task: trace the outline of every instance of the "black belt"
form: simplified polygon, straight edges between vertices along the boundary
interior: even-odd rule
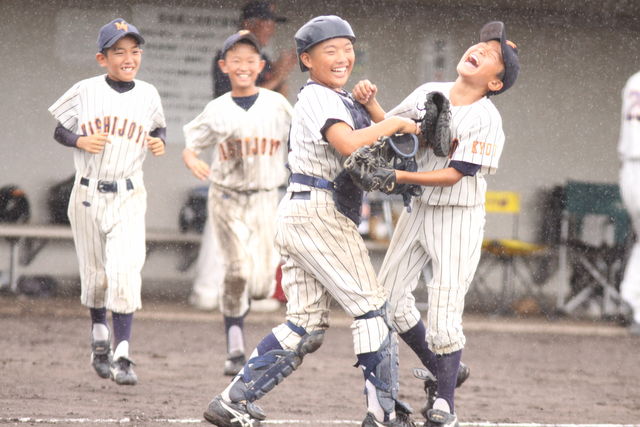
[[[292,192],[291,195],[291,200],[310,200],[311,197],[310,196],[311,192],[309,191],[303,191],[301,192]]]
[[[99,180],[96,187],[98,191],[102,193],[106,193],[110,192],[114,193],[118,191],[117,181],[111,181]],[[88,178],[81,177],[80,184],[88,187],[90,182]],[[130,179],[126,179],[126,190],[133,190],[133,184]]]
[[[334,182],[324,179],[297,173],[292,173],[290,180],[291,182],[305,185],[316,188],[329,190],[334,191]]]

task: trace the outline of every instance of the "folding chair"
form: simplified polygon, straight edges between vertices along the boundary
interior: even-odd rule
[[[518,283],[525,288],[539,301],[542,299],[542,290],[538,283],[536,272],[536,261],[540,261],[547,253],[547,246],[523,241],[518,239],[519,216],[521,209],[520,198],[518,193],[510,191],[487,191],[486,196],[485,208],[488,222],[492,220],[493,214],[498,214],[503,218],[510,215],[512,224],[509,238],[485,238],[483,242],[481,260],[474,279],[473,287],[476,297],[485,303],[481,305],[495,307],[497,312],[504,313],[510,311],[510,305],[514,299]],[[499,284],[494,280],[497,274],[501,277]]]
[[[622,203],[618,185],[614,184],[568,181],[564,188],[564,206],[561,224],[561,238],[559,256],[559,265],[561,277],[561,285],[558,289],[557,302],[557,310],[563,314],[575,313],[580,307],[595,310],[600,317],[614,317],[622,315],[624,307],[619,294],[619,285],[624,273],[627,252],[632,236],[629,217]]]

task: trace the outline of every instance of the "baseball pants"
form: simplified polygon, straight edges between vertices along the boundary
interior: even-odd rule
[[[640,160],[631,160],[623,163],[620,173],[620,187],[622,199],[632,221],[636,236],[640,236],[640,191],[638,191],[638,183],[640,179]],[[634,244],[628,259],[623,281],[621,282],[620,289],[622,299],[629,304],[633,311],[634,322],[640,323],[640,241],[636,240]]]
[[[415,200],[412,213],[402,212],[379,273],[379,280],[387,292],[393,326],[401,334],[416,325],[421,315],[416,306],[412,291],[417,285],[420,273],[427,263],[431,261],[433,274],[427,284],[428,305],[427,316],[427,341],[431,350],[437,354],[447,354],[463,349],[465,342],[462,326],[462,319],[465,297],[479,262],[485,222],[484,206],[463,207],[459,206],[431,206]]]
[[[282,282],[283,289],[288,299],[286,319],[310,332],[329,328],[329,309],[331,298],[335,299],[346,312],[354,318],[382,307],[385,302],[384,291],[377,281],[365,244],[354,223],[336,210],[332,194],[322,190],[309,191],[309,199],[292,199],[292,193],[287,193],[279,206],[276,236],[276,246],[284,260]],[[389,333],[389,328],[382,317],[376,316],[371,318],[355,320],[351,325],[354,343],[354,353],[359,354],[377,351]],[[295,349],[300,337],[284,324],[273,329],[275,335],[284,348]]]
[[[128,190],[126,180],[117,180],[117,192],[101,192],[97,190],[98,181],[91,179],[86,186],[80,182],[82,177],[77,175],[70,198],[68,213],[79,263],[81,283],[81,304],[91,308],[105,308],[111,311],[124,314],[133,312],[141,308],[141,271],[145,261],[146,252],[145,235],[146,192],[141,175],[130,178],[134,188]]]

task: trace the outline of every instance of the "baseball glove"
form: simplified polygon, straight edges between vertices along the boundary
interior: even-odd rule
[[[421,132],[427,143],[433,150],[436,156],[443,157],[449,156],[451,148],[451,137],[450,124],[451,116],[449,100],[440,92],[435,91],[427,94],[424,106],[425,110],[425,114],[421,123]]]
[[[349,174],[356,185],[365,191],[380,191],[386,194],[399,194],[403,196],[404,204],[409,209],[410,201],[412,196],[419,196],[422,192],[422,187],[415,185],[397,184],[395,170],[397,169],[411,171],[417,171],[417,166],[415,159],[418,142],[414,135],[404,134],[406,135],[395,135],[391,137],[382,137],[370,146],[361,147],[352,153],[344,162],[345,169]]]

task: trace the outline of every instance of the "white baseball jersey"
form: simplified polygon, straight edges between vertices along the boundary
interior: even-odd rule
[[[292,109],[288,101],[280,94],[260,87],[256,102],[246,111],[234,102],[229,92],[209,102],[201,114],[183,127],[187,148],[198,154],[206,147],[214,146],[212,157],[210,181],[216,186],[239,191],[268,190],[276,188],[285,182],[286,176],[285,159]]]
[[[379,286],[364,242],[356,227],[355,223],[337,211],[332,192],[292,182],[278,210],[276,245],[284,259],[282,285],[288,299],[287,310],[287,319],[310,332],[328,327],[328,318],[332,299],[338,302],[349,315],[356,317],[381,307],[385,303],[384,290]],[[292,172],[333,181],[342,169],[343,158],[323,137],[322,130],[328,122],[335,120],[342,121],[354,128],[354,120],[347,106],[353,106],[352,101],[345,96],[318,84],[307,84],[300,93],[294,108],[290,138],[289,164]],[[377,351],[390,331],[381,316],[367,319],[355,320],[352,325],[355,354]],[[289,327],[282,325],[273,329],[283,348],[294,349],[300,338]]]
[[[81,135],[108,132],[109,141],[101,153],[93,154],[77,148],[73,150],[76,176],[69,204],[68,212],[79,262],[81,281],[81,303],[92,308],[105,308],[118,313],[131,313],[141,307],[141,270],[144,264],[146,251],[145,232],[146,192],[143,181],[142,164],[147,151],[145,139],[151,131],[166,126],[160,98],[155,86],[135,79],[133,88],[123,93],[116,91],[107,84],[104,74],[81,81],[73,86],[49,108],[50,113],[67,129]],[[118,185],[116,191],[100,192],[101,183]]]
[[[237,105],[229,92],[209,102],[202,113],[184,127],[186,147],[198,154],[206,147],[213,147],[208,208],[211,227],[216,239],[224,249],[222,253],[224,276],[221,292],[220,309],[224,316],[237,317],[245,315],[249,307],[250,298],[262,299],[271,296],[275,288],[275,272],[280,259],[274,248],[275,218],[279,198],[278,187],[284,184],[286,176],[285,162],[292,107],[282,95],[260,87],[256,101],[247,110]]]
[[[462,329],[462,316],[465,296],[479,263],[485,220],[484,208],[486,185],[483,173],[495,173],[504,144],[504,136],[500,114],[488,98],[484,97],[468,106],[451,106],[452,153],[449,158],[437,157],[431,149],[422,148],[417,158],[419,171],[430,171],[446,168],[454,160],[481,165],[480,170],[474,176],[465,176],[455,185],[448,187],[425,187],[421,199],[413,201],[413,212],[402,212],[378,276],[388,294],[394,328],[401,333],[410,329],[421,319],[412,294],[424,266],[431,262],[433,275],[428,284],[427,341],[431,350],[438,354],[448,354],[464,348],[465,339]],[[432,91],[439,91],[447,97],[454,83],[428,83],[419,87],[387,115],[398,115],[414,119],[422,119],[426,95]]]
[[[451,118],[452,146],[455,150],[449,158],[436,156],[431,149],[422,148],[417,155],[418,169],[423,171],[445,169],[451,160],[473,163],[481,166],[480,172],[472,176],[465,176],[456,185],[449,187],[427,187],[421,197],[422,201],[431,205],[445,205],[470,206],[483,205],[485,201],[486,183],[483,174],[492,174],[496,172],[504,144],[501,116],[493,104],[486,96],[470,105],[462,106],[451,106]],[[425,84],[419,87],[396,107],[388,112],[387,116],[395,115],[420,120],[424,115],[424,103],[427,92],[439,91],[448,98],[453,82],[434,82]]]
[[[623,90],[622,99],[621,124],[618,147],[618,154],[623,163],[620,173],[620,190],[625,207],[630,215],[636,236],[640,236],[640,193],[638,183],[640,179],[640,71],[629,78]],[[640,324],[640,241],[636,240],[628,260],[624,276],[620,286],[621,296],[632,308],[634,321]]]
[[[103,74],[78,82],[53,104],[49,109],[50,113],[68,130],[81,135],[87,135],[104,132],[109,134],[109,142],[100,154],[92,154],[82,150],[74,150],[74,162],[77,173],[89,179],[116,180],[130,177],[142,172],[142,164],[147,152],[145,138],[153,129],[166,127],[163,110],[158,92],[154,86],[136,79],[134,88],[124,93],[117,92],[108,85]]]

